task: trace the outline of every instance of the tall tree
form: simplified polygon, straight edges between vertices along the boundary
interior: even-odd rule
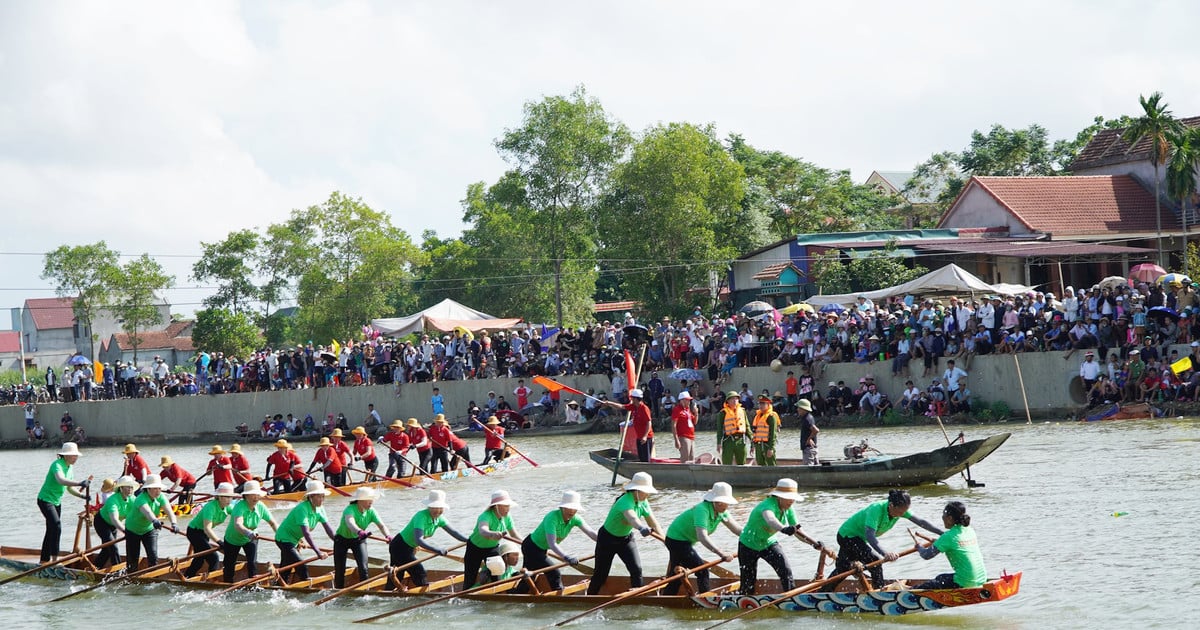
[[[204,299],[204,304],[209,308],[227,309],[235,313],[247,313],[252,301],[257,299],[259,291],[254,282],[254,271],[253,267],[260,243],[259,235],[251,230],[240,230],[228,234],[224,240],[214,243],[201,243],[203,255],[192,266],[192,278],[199,282],[215,281],[218,285],[215,293]]]
[[[634,147],[629,161],[619,166],[612,175],[612,191],[600,206],[596,219],[601,228],[602,258],[629,261],[622,275],[628,298],[638,300],[651,312],[682,314],[690,310],[684,299],[687,290],[706,281],[709,271],[720,270],[739,253],[739,242],[728,230],[737,224],[745,189],[744,171],[715,137],[711,127],[700,128],[689,124],[674,123],[650,128]]]
[[[524,184],[524,203],[534,214],[534,222],[549,240],[550,266],[553,270],[556,319],[559,326],[563,326],[563,260],[586,253],[590,233],[587,218],[601,185],[630,144],[631,136],[624,125],[607,114],[597,99],[589,96],[583,86],[578,86],[568,97],[554,96],[525,104],[522,125],[508,130],[494,143],[501,155],[514,166]],[[584,251],[567,249],[572,242],[582,242]]]
[[[95,342],[92,331],[92,324],[98,312],[108,304],[118,267],[118,253],[110,249],[103,240],[93,244],[74,246],[63,245],[46,254],[41,278],[53,281],[57,296],[74,298],[73,311],[82,331],[89,341],[89,358],[95,358]]]
[[[138,349],[141,342],[138,332],[163,321],[158,306],[158,293],[174,285],[174,277],[165,273],[161,265],[146,253],[120,267],[120,273],[114,277],[111,305],[111,309],[121,323],[123,329],[130,337],[133,353],[133,363],[137,362]]]
[[[1159,266],[1165,265],[1161,220],[1161,204],[1160,195],[1161,177],[1159,166],[1167,161],[1170,151],[1170,137],[1180,132],[1182,126],[1173,116],[1166,103],[1162,101],[1162,92],[1154,92],[1148,97],[1139,95],[1139,103],[1143,111],[1124,132],[1123,139],[1132,146],[1144,138],[1150,141],[1150,160],[1154,169],[1155,199],[1155,211],[1158,257]]]
[[[1056,174],[1051,147],[1046,129],[1034,123],[1025,129],[1009,129],[994,123],[986,135],[977,130],[972,133],[970,145],[961,153],[958,162],[961,170],[972,175],[989,176],[1043,176]]]
[[[1190,273],[1188,250],[1188,235],[1189,203],[1194,201],[1197,196],[1197,170],[1200,166],[1200,128],[1185,128],[1171,136],[1172,150],[1167,170],[1167,182],[1168,194],[1171,198],[1179,200],[1183,227],[1182,251],[1183,271],[1186,274]],[[1196,204],[1191,203],[1194,209]]]
[[[192,331],[192,337],[195,347],[210,353],[221,352],[230,357],[247,357],[257,348],[262,338],[258,329],[245,313],[238,313],[229,309],[211,308],[196,312],[196,322]]]
[[[275,314],[276,308],[286,300],[296,297],[298,280],[319,251],[313,244],[316,235],[313,227],[304,214],[294,212],[285,222],[269,225],[254,258],[256,274],[262,280],[258,288],[258,295],[262,308],[259,320],[270,343],[277,344],[285,340],[295,341],[292,335],[296,323],[293,318]]]

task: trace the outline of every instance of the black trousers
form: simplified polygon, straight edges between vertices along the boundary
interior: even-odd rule
[[[58,557],[60,552],[61,526],[61,505],[53,505],[38,498],[37,503],[39,509],[44,517],[46,525],[46,531],[42,542],[40,558],[41,563],[46,563],[53,557]]]
[[[97,514],[94,518],[94,523],[95,529],[100,539],[101,543],[106,543],[115,539],[118,530],[104,519],[101,515]],[[115,544],[100,551],[96,565],[99,569],[111,565],[115,565],[120,563],[120,557]]]
[[[336,473],[324,472],[324,479],[327,486],[339,487],[346,485],[346,473],[344,469],[340,472]]]
[[[705,563],[697,552],[693,543],[666,537],[665,544],[669,553],[667,572],[667,577],[674,575],[677,566],[686,569],[692,569]],[[707,592],[710,588],[709,572],[706,568],[694,573],[697,581],[697,587],[701,593]],[[669,583],[664,590],[664,595],[677,595],[682,586],[682,579]]]
[[[276,540],[276,544],[280,551],[280,567],[291,565],[303,561],[295,544]],[[301,565],[288,570],[279,572],[281,577],[284,581],[289,581],[290,576],[294,572],[299,580],[307,580],[309,576],[306,565]]]
[[[276,477],[272,478],[272,494],[280,494],[290,492],[292,491],[292,482],[290,478],[285,476],[286,477]]]
[[[759,559],[765,560],[775,571],[780,581],[780,592],[784,592],[792,589],[794,584],[792,573],[786,558],[783,554],[780,545],[776,541],[761,551],[754,550],[740,543],[738,553],[741,584],[741,595],[751,595],[755,594],[758,569],[757,565]]]
[[[532,541],[531,537],[527,535],[522,543],[523,568],[529,571],[537,571],[552,566],[547,550],[543,550]],[[562,588],[561,572],[557,569],[539,574],[544,575],[551,590],[558,590]],[[513,591],[519,594],[528,593],[530,589],[527,581],[523,579]]]
[[[227,583],[233,583],[238,559],[239,552],[244,553],[246,561],[247,578],[254,577],[256,573],[257,547],[257,539],[250,541],[244,545],[239,546],[227,541],[223,541],[222,546],[224,559],[223,574],[223,580]]]
[[[407,463],[401,453],[393,451],[389,453],[389,463],[386,476],[393,477],[405,477],[405,467]]]
[[[493,460],[500,462],[504,457],[504,447],[494,449],[485,449],[485,457],[482,462],[477,465],[482,466],[487,464]]]
[[[834,570],[831,575],[842,573],[851,570],[854,562],[861,562],[865,565],[879,559],[865,539],[857,537],[849,538],[838,535],[837,539],[839,550]],[[868,569],[871,577],[872,585],[876,588],[882,588],[884,579],[882,565],[877,565]]]
[[[412,563],[416,560],[415,549],[407,544],[401,535],[397,534],[392,540],[389,546],[389,563],[393,568]],[[416,586],[423,586],[427,584],[427,574],[422,564],[418,563],[403,570],[395,572],[393,579],[396,581],[390,585],[394,590],[407,574]]]
[[[640,462],[650,462],[653,451],[653,446],[654,442],[652,437],[649,437],[644,442],[640,441],[637,442],[637,454]]]
[[[450,470],[456,470],[459,466],[460,460],[470,463],[470,459],[469,446],[464,446],[463,448],[452,451],[453,455],[450,460],[449,467]]]
[[[207,569],[211,573],[219,567],[219,553],[213,552],[192,559],[185,571],[185,576],[189,578],[195,577],[206,563]],[[186,531],[187,538],[191,544],[192,553],[200,552],[209,549],[218,548],[209,539],[203,529],[188,527]]]
[[[430,464],[432,448],[422,451],[418,451],[419,464],[421,468],[427,472],[430,472]]]
[[[333,557],[335,570],[334,585],[335,589],[345,588],[345,571],[348,553],[353,553],[357,570],[357,577],[359,581],[366,579],[368,558],[366,547],[366,540],[357,538],[349,539],[339,536],[335,536],[333,550]]]
[[[158,529],[152,529],[144,534],[136,534],[128,530],[126,532],[126,570],[131,572],[137,570],[141,552],[144,548],[148,567],[158,563],[157,541],[158,543]]]
[[[430,473],[436,473],[440,471],[444,472],[449,471],[449,450],[444,448],[434,447],[429,450],[430,456],[430,466],[424,466]]]
[[[464,553],[463,572],[464,577],[463,584],[463,588],[470,588],[476,585],[480,567],[487,558],[498,556],[498,547],[485,548],[477,546],[474,542],[468,542]]]
[[[632,534],[622,537],[613,536],[603,525],[598,532],[595,554],[594,572],[587,591],[589,595],[599,594],[610,573],[614,557],[620,557],[629,574],[630,586],[635,588],[643,585],[639,552]]]
[[[938,589],[954,589],[961,588],[954,580],[954,573],[944,573],[938,575],[933,579],[922,583],[912,588],[915,590]]]
[[[363,468],[369,472],[374,473],[377,471],[379,464],[378,458],[373,458],[368,460],[366,459],[361,460],[362,462]]]

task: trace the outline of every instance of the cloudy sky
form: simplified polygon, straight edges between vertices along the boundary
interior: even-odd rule
[[[216,241],[234,229],[263,227],[340,189],[386,211],[415,238],[426,228],[454,236],[462,229],[459,202],[468,183],[494,179],[506,168],[491,144],[505,129],[519,123],[522,103],[585,85],[611,113],[636,130],[667,121],[713,122],[722,133],[741,132],[755,146],[778,149],[864,179],[873,170],[906,170],[936,151],[963,148],[973,129],[1041,123],[1056,137],[1072,136],[1096,115],[1135,114],[1138,94],[1161,90],[1177,116],[1200,115],[1200,47],[1194,42],[1200,4],[1185,2],[513,2],[223,1],[38,2],[0,1],[0,273],[0,307],[18,306],[24,298],[52,294],[39,277],[43,254],[59,245],[105,241],[126,255],[153,254],[176,276],[175,312],[191,313],[205,293],[188,275],[202,241]]]

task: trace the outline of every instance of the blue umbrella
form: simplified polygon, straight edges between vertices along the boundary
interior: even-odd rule
[[[1180,317],[1180,314],[1172,308],[1164,306],[1156,306],[1148,310],[1146,314],[1148,318],[1169,318],[1177,322]]]
[[[674,370],[668,377],[677,380],[688,380],[686,381],[702,380],[705,378],[705,374],[701,370],[682,368]]]
[[[819,310],[820,313],[840,313],[845,312],[846,308],[840,304],[835,303],[831,303],[821,307]]]
[[[89,365],[92,363],[91,360],[81,355],[77,354],[70,357],[67,363],[72,366],[77,365]]]

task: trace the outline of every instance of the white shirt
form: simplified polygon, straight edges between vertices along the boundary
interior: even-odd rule
[[[1100,372],[1100,364],[1093,359],[1091,360],[1084,360],[1080,366],[1080,377],[1085,380],[1097,380]]]
[[[948,389],[952,391],[958,389],[958,383],[959,379],[968,375],[967,372],[956,366],[946,370],[943,375],[943,380],[946,384]]]
[[[913,400],[919,398],[921,393],[921,390],[914,386],[903,391],[903,396],[905,400]]]
[[[995,314],[994,307],[989,303],[983,303],[976,312],[977,320],[987,328],[990,329],[994,328],[995,320]]]

